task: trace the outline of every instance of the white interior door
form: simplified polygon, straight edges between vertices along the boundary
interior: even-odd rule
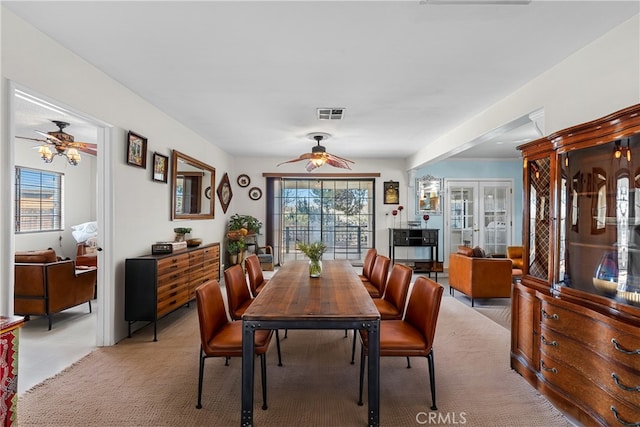
[[[512,228],[513,184],[512,180],[445,180],[446,205],[445,214],[445,253],[451,253],[456,251],[458,246],[481,247],[488,254],[502,256],[506,256],[506,247],[512,243]],[[444,262],[448,262],[447,255]]]

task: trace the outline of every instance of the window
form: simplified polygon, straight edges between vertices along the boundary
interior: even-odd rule
[[[375,221],[375,212],[374,193],[375,179],[291,179],[283,178],[275,183],[272,211],[267,213],[274,218],[273,242],[281,262],[296,259],[304,259],[304,255],[297,250],[296,242],[300,241],[308,243],[321,240],[329,246],[323,259],[346,259],[354,261],[361,261],[369,248],[374,247]]]
[[[15,233],[56,231],[64,229],[64,174],[21,167],[16,167],[16,178]]]

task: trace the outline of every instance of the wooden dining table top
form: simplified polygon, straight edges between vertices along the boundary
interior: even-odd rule
[[[274,320],[279,321],[313,319],[370,321],[381,318],[379,312],[350,262],[346,260],[328,260],[321,263],[323,267],[321,276],[317,278],[309,277],[309,261],[290,261],[281,266],[245,312],[243,316],[243,320]]]

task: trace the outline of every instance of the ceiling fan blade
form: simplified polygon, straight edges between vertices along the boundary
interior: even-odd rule
[[[14,136],[17,138],[23,139],[40,142],[47,143],[49,143],[49,141],[41,139],[27,137],[19,136]]]
[[[338,156],[333,154],[327,153],[327,155],[334,158],[334,159],[338,159],[345,162],[346,164],[347,162],[350,163],[355,164],[355,162],[351,160]]]
[[[82,147],[78,147],[77,150],[88,155],[97,156],[97,145],[95,144],[84,144],[84,146]]]
[[[313,154],[311,153],[307,153],[303,154],[299,157],[298,158],[283,162],[280,163],[276,166],[279,166],[286,163],[291,163],[301,161],[307,159],[309,159],[313,157]]]
[[[64,143],[60,139],[54,136],[47,133],[41,131],[35,130],[35,132],[41,135],[55,143]]]
[[[326,163],[330,165],[330,166],[347,169],[351,169],[348,163],[344,161],[344,160],[340,158],[336,158],[335,156],[329,155],[327,158]]]

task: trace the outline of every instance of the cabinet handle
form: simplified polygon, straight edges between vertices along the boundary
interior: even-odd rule
[[[546,345],[555,346],[553,347],[558,347],[558,342],[554,340],[552,341],[548,341],[542,334],[541,337],[541,342]]]
[[[543,307],[542,312],[542,316],[546,319],[551,319],[558,320],[559,318],[560,317],[556,314],[549,315],[545,310]]]
[[[632,427],[640,427],[640,422],[632,423],[634,422],[628,422],[622,419],[619,415],[615,407],[611,405],[610,409],[618,423],[619,423],[625,426]]]
[[[541,359],[541,368],[546,371],[551,372],[555,374],[559,373],[558,372],[558,371],[555,367],[551,368],[546,367],[545,363]]]
[[[640,386],[630,387],[620,383],[620,381],[618,377],[615,373],[612,373],[611,375],[614,381],[618,387],[626,391],[633,391],[637,392],[640,391]]]
[[[613,343],[615,349],[625,354],[634,355],[639,355],[640,353],[640,349],[632,350],[627,350],[621,347],[615,338],[612,338],[611,342]]]

